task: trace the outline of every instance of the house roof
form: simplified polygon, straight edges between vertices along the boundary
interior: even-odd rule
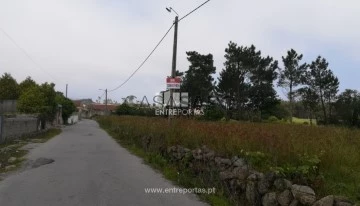
[[[94,102],[90,99],[79,99],[77,100],[72,100],[76,107],[84,107],[84,105],[88,105],[93,103]]]
[[[90,106],[93,110],[102,111],[106,111],[106,105],[104,104],[91,104],[91,106]],[[119,105],[112,104],[108,104],[107,107],[108,111],[115,111],[117,106]]]

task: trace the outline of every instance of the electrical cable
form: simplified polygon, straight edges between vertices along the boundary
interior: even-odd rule
[[[56,78],[55,78],[49,73],[39,64],[26,52],[26,50],[19,46],[20,45],[16,43],[16,42],[4,29],[0,28],[0,29],[3,33],[17,48],[22,51],[22,53],[36,66],[38,66],[36,67],[44,72],[50,77],[54,80],[56,81],[60,81]]]
[[[111,90],[107,91],[110,92],[112,92],[120,88],[128,82],[135,74],[147,61],[155,51],[158,47],[163,41],[168,34],[170,32],[174,25],[174,22],[165,34],[158,43],[155,47],[145,59],[135,71],[121,84],[115,88]]]
[[[178,20],[178,22],[179,22],[187,17],[200,8],[210,1],[211,0],[207,0],[207,1],[203,3],[199,6],[197,7],[193,10]]]

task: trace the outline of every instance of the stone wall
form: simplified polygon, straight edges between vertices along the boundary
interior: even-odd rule
[[[264,174],[253,169],[246,159],[235,156],[230,159],[219,156],[213,151],[204,146],[193,150],[179,146],[167,147],[167,155],[174,161],[180,164],[185,160],[190,162],[188,166],[194,170],[198,170],[198,164],[206,167],[202,171],[216,171],[221,182],[226,186],[232,197],[236,197],[241,205],[256,206],[306,206],[354,206],[354,204],[346,198],[332,195],[321,197],[317,196],[314,190],[308,186],[295,184],[281,176],[271,172]],[[150,138],[142,138],[144,150],[148,147]]]
[[[0,114],[10,113],[14,113],[18,110],[16,109],[17,107],[17,101],[15,100],[0,100]]]
[[[0,142],[4,142],[5,140],[9,140],[13,139],[26,135],[34,133],[38,131],[39,123],[37,118],[33,117],[16,117],[14,118],[3,118],[1,122],[2,122],[2,128],[0,136]]]

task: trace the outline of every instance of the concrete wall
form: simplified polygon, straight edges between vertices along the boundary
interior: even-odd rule
[[[2,118],[2,128],[0,136],[0,142],[2,142],[6,140],[14,139],[22,136],[28,134],[34,133],[38,131],[38,119],[34,117],[18,117],[14,118]]]
[[[0,114],[9,113],[14,113],[18,110],[16,110],[17,105],[17,101],[15,100],[0,100]]]
[[[67,123],[70,124],[74,124],[78,122],[79,120],[79,114],[74,114],[68,118]]]

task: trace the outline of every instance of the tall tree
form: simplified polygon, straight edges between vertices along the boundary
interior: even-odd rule
[[[19,84],[19,89],[20,95],[28,89],[32,87],[37,86],[37,83],[29,76]]]
[[[18,99],[19,95],[19,87],[17,81],[8,73],[4,73],[0,78],[0,100],[14,100]]]
[[[302,60],[303,56],[302,54],[298,54],[295,50],[292,49],[287,52],[287,56],[285,58],[283,55],[282,59],[284,67],[283,69],[280,69],[280,72],[278,86],[279,86],[289,90],[288,95],[290,110],[289,108],[290,116],[290,122],[292,123],[293,110],[294,94],[294,89],[298,86],[303,82],[304,82],[304,77],[306,73],[308,66],[306,63],[300,64],[301,59]]]
[[[278,67],[278,62],[273,60],[274,59],[268,56],[266,57],[254,58],[259,60],[256,63],[255,67],[250,70],[250,78],[251,86],[249,95],[251,108],[255,111],[259,111],[262,116],[264,112],[265,113],[269,114],[276,104],[280,104],[280,102],[277,98],[276,92],[274,89],[273,83],[277,77],[276,71]]]
[[[55,100],[58,105],[59,103],[62,107],[62,118],[64,123],[66,124],[69,117],[76,111],[76,107],[74,103],[70,99],[65,97],[62,92],[56,92],[56,96]]]
[[[358,91],[354,90],[347,89],[339,95],[337,100],[335,104],[336,112],[338,116],[339,119],[343,121],[346,125],[352,126],[356,126],[360,127],[360,121],[359,117],[360,113],[360,94]]]
[[[300,97],[300,100],[302,103],[304,107],[309,113],[310,124],[312,125],[313,124],[312,120],[314,117],[314,115],[318,108],[319,102],[319,96],[317,92],[310,87],[304,87],[297,90],[297,95],[301,96]]]
[[[20,96],[17,104],[17,108],[19,112],[21,112],[29,114],[39,114],[39,115],[46,112],[45,109],[46,105],[45,100],[45,95],[42,91],[40,87],[41,86],[34,86],[24,91]]]
[[[328,67],[329,63],[325,59],[320,56],[318,56],[316,60],[312,62],[310,66],[310,70],[307,75],[306,82],[311,88],[312,90],[317,92],[320,102],[324,120],[325,123],[328,123],[329,117],[327,110],[327,106],[331,103],[331,101],[336,95],[338,91],[339,83],[338,79]]]
[[[249,47],[238,46],[235,42],[230,42],[225,50],[225,58],[226,60],[224,64],[225,68],[220,73],[219,81],[216,90],[222,97],[228,108],[232,109],[236,109],[239,116],[238,118],[243,115],[245,111],[260,111],[265,110],[277,103],[275,90],[273,88],[273,82],[276,78],[277,75],[275,71],[278,63],[269,57],[265,58],[261,56],[261,52],[256,50],[254,44]],[[233,112],[228,112],[228,118],[231,118]]]
[[[201,104],[207,101],[214,87],[213,84],[214,78],[213,80],[212,74],[214,74],[216,70],[216,67],[214,67],[213,54],[202,55],[195,51],[190,51],[186,53],[188,57],[187,58],[190,63],[189,69],[185,72],[185,76],[183,79],[182,87],[182,91],[187,91],[189,95],[189,99],[192,107],[199,103]]]
[[[235,42],[230,42],[225,50],[225,56],[224,69],[220,72],[220,76],[218,79],[218,84],[216,90],[221,95],[224,102],[228,110],[227,118],[231,118],[233,114],[232,114],[231,110],[235,109],[239,112],[240,110],[244,109],[249,101],[249,95],[250,81],[249,77],[250,69],[254,67],[254,63],[253,56],[259,55],[259,52],[256,53],[255,46],[248,47],[238,46]]]
[[[47,82],[39,86],[34,86],[24,91],[21,95],[18,102],[17,106],[19,111],[25,113],[33,113],[38,114],[41,122],[42,127],[44,128],[47,121],[50,122],[54,120],[58,107],[56,100],[56,93],[54,89],[55,84]]]
[[[40,117],[43,122],[43,125],[45,125],[46,121],[51,122],[55,119],[56,112],[58,111],[58,105],[56,102],[56,96],[55,85],[54,83],[50,83],[46,82],[40,85],[41,92],[45,95],[44,101],[45,101],[44,113],[41,114],[41,117]]]

